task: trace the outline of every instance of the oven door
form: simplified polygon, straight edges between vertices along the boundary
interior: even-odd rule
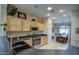
[[[35,48],[39,48],[40,46],[40,38],[33,38],[33,45]]]

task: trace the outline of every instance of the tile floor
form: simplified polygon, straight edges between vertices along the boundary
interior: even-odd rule
[[[68,49],[65,50],[63,49],[64,50],[60,49],[55,50],[57,49],[36,49],[32,48],[25,50],[18,54],[19,55],[79,55],[79,51],[78,53],[79,49],[79,48],[76,48],[70,45],[69,44]]]
[[[39,48],[40,49],[67,49],[68,48],[68,44],[64,44],[56,42],[52,42],[52,43],[45,45]]]

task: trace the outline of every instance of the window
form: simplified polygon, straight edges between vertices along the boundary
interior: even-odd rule
[[[68,35],[68,28],[65,26],[61,26],[59,30],[59,33],[64,35]]]

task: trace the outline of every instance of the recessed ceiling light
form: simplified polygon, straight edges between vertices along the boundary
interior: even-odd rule
[[[67,16],[65,14],[62,16]]]
[[[52,19],[55,19],[55,17],[52,17]]]
[[[52,10],[52,7],[48,7],[47,10]]]
[[[58,12],[62,12],[61,13],[65,11],[61,10]]]
[[[47,14],[47,16],[50,16],[52,14]]]

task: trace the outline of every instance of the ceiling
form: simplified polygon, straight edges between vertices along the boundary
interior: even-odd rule
[[[36,16],[40,18],[44,18],[48,17],[47,14],[51,14],[51,16],[56,18],[59,19],[57,18],[62,18],[64,13],[65,15],[66,13],[66,17],[69,17],[70,16],[72,11],[79,9],[79,5],[73,4],[59,4],[61,5],[57,4],[17,4],[13,5],[24,10],[28,11]],[[52,10],[50,11],[47,10],[47,7],[52,7]],[[61,13],[59,12],[59,10],[63,10],[65,12]]]

